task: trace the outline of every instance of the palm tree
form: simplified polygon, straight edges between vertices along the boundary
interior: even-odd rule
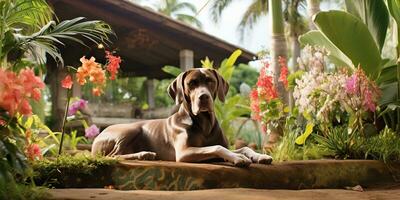
[[[195,16],[197,12],[197,11],[196,7],[192,4],[187,2],[181,2],[178,0],[161,0],[161,5],[156,9],[160,12],[177,20],[186,23],[186,24],[193,25],[201,29],[202,28],[202,24],[201,23]],[[181,12],[186,10],[192,14],[185,14]]]
[[[86,21],[81,17],[70,20],[66,20],[58,23],[52,20],[53,12],[45,0],[6,0],[0,4],[0,10],[2,14],[0,17],[0,59],[3,68],[11,64],[19,62],[26,54],[30,55],[38,64],[44,64],[46,61],[46,53],[63,65],[63,60],[56,44],[64,45],[62,41],[69,40],[85,45],[83,41],[79,37],[85,38],[97,44],[102,43],[109,43],[108,35],[113,33],[110,26],[104,22],[95,20],[91,21]]]
[[[315,25],[312,20],[312,17],[317,13],[320,11],[320,0],[307,0],[307,9],[309,25],[310,30],[314,30],[316,29]]]

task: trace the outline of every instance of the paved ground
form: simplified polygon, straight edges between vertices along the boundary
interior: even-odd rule
[[[52,196],[51,200],[107,200],[111,199],[126,200],[136,199],[151,200],[181,200],[185,199],[196,200],[237,200],[241,199],[248,200],[290,200],[294,199],[301,200],[307,200],[311,199],[316,200],[368,200],[400,200],[400,189],[398,186],[397,188],[376,190],[360,192],[358,191],[331,189],[321,190],[322,189],[308,190],[268,190],[246,189],[241,188],[229,189],[198,190],[196,191],[151,191],[147,190],[125,191],[102,189],[55,189],[49,190]]]

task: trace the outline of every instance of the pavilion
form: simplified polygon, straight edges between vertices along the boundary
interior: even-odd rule
[[[241,49],[243,53],[238,59],[238,63],[247,63],[255,58],[255,54],[239,47],[235,46],[195,28],[175,20],[167,16],[136,4],[128,0],[49,0],[50,5],[52,6],[59,20],[65,20],[74,18],[79,16],[83,16],[89,20],[102,20],[110,24],[116,35],[113,39],[113,44],[108,48],[112,50],[116,50],[123,60],[121,67],[121,76],[146,76],[150,80],[146,81],[148,102],[150,107],[154,107],[154,86],[153,79],[162,79],[170,76],[161,70],[166,65],[179,66],[183,70],[201,66],[200,61],[207,56],[217,63],[228,57],[231,53],[237,49]],[[54,63],[50,63],[47,81],[51,86],[53,106],[53,116],[60,116],[55,120],[59,121],[60,117],[64,110],[65,92],[60,86],[61,79],[65,76],[65,72]],[[79,65],[79,58],[83,55],[92,55],[98,58],[103,58],[105,53],[94,45],[89,48],[80,46],[76,43],[69,43],[60,49],[64,59],[65,65],[70,65],[75,66]],[[73,96],[81,96],[80,87],[74,83]]]

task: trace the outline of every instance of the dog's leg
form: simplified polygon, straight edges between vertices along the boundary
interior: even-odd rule
[[[206,160],[217,158],[222,158],[227,161],[232,163],[236,166],[241,167],[246,167],[250,165],[252,161],[245,156],[241,154],[232,152],[222,146],[218,145],[213,145],[215,146],[201,147],[192,147],[182,148],[178,150],[176,150],[176,161],[179,162],[200,162]]]
[[[156,153],[153,152],[143,151],[142,152],[134,153],[131,154],[117,155],[112,156],[112,157],[127,160],[155,160],[156,156]]]
[[[233,152],[245,155],[247,158],[251,159],[253,163],[267,164],[271,164],[272,162],[272,157],[268,155],[264,154],[260,154],[252,150],[252,149],[248,147],[244,147],[237,150],[234,150]]]

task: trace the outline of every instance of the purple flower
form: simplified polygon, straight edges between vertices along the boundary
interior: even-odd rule
[[[86,107],[88,102],[89,101],[87,101],[83,99],[78,99],[80,100],[76,101],[70,105],[69,109],[68,110],[68,116],[70,116],[75,115],[77,111]]]
[[[85,129],[85,137],[89,138],[91,139],[96,137],[99,133],[99,128],[95,125],[91,125],[89,128]]]

